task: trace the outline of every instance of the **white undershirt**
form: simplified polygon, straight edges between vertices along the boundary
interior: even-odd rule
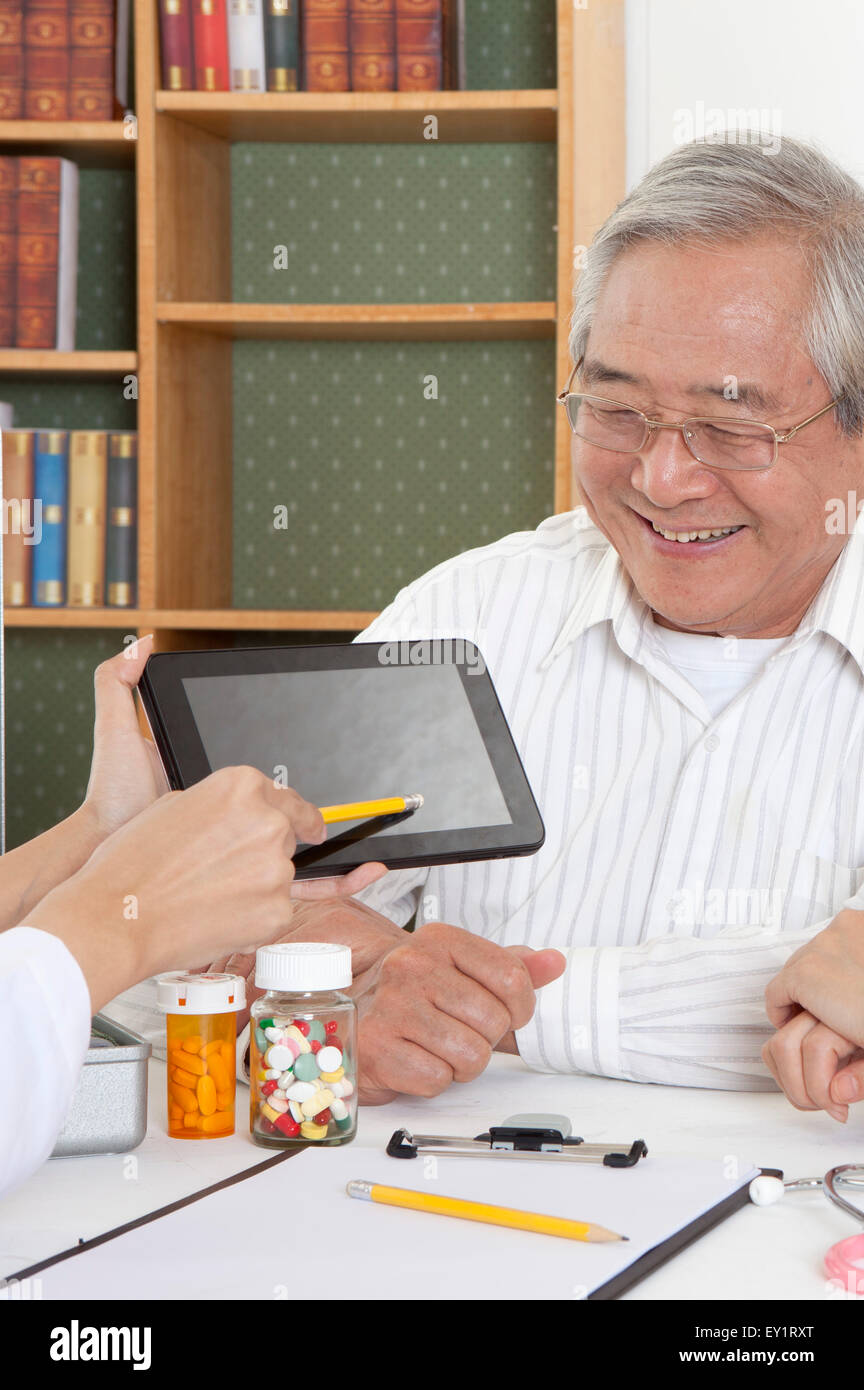
[[[713,718],[717,717],[736,695],[750,683],[772,655],[787,643],[788,637],[769,639],[739,639],[674,631],[654,622],[653,631],[672,664],[702,696]]]

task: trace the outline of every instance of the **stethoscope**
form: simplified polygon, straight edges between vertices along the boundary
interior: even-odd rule
[[[764,1174],[753,1180],[749,1189],[751,1200],[757,1205],[768,1205],[778,1200],[787,1192],[820,1189],[841,1210],[858,1221],[864,1221],[864,1210],[846,1199],[837,1189],[838,1185],[860,1189],[864,1188],[864,1164],[844,1164],[832,1168],[822,1177],[809,1177],[783,1182],[780,1178]],[[836,1282],[846,1291],[864,1295],[864,1269],[853,1262],[864,1259],[864,1233],[843,1239],[831,1247],[825,1255],[825,1270],[831,1280]]]

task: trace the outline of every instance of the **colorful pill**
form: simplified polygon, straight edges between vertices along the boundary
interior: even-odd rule
[[[322,1046],[322,1042],[315,1039],[310,1039],[310,1050],[312,1054],[316,1054],[320,1050]]]
[[[339,1119],[334,1117],[336,1125],[341,1131],[345,1131],[351,1127],[352,1123],[350,1113],[343,1118]]]
[[[294,1058],[293,1054],[288,1048],[281,1044],[274,1044],[268,1047],[264,1059],[267,1069],[276,1069],[280,1073],[292,1065]]]
[[[287,1100],[278,1098],[274,1093],[267,1100],[268,1109],[280,1114],[288,1111],[288,1104]]]
[[[267,1080],[260,1087],[261,1092],[264,1096],[268,1096],[277,1089],[278,1083],[276,1080]]]
[[[265,1080],[276,1080],[278,1085],[279,1078],[282,1074],[281,1070],[277,1068],[269,1068],[264,1073]]]
[[[325,1072],[323,1070],[320,1074],[322,1080],[327,1083],[338,1082],[344,1077],[344,1067],[340,1066],[337,1070],[330,1072]]]
[[[348,1114],[348,1108],[343,1100],[337,1097],[331,1103],[329,1108],[333,1119],[338,1121],[346,1118]]]
[[[317,1093],[318,1088],[308,1082],[300,1081],[296,1081],[287,1092],[288,1099],[296,1101],[300,1103],[304,1102]]]
[[[312,1120],[305,1120],[300,1127],[300,1132],[303,1137],[312,1140],[323,1139],[327,1134],[327,1126],[322,1126],[316,1125]]]
[[[306,1035],[311,1044],[314,1040],[323,1044],[325,1040],[326,1034],[325,1026],[319,1019],[313,1019],[308,1022]]]
[[[320,1069],[318,1059],[311,1051],[296,1058],[293,1065],[293,1072],[298,1081],[305,1082],[310,1082],[318,1076]]]
[[[283,1028],[279,1027],[274,1024],[268,1027],[264,1030],[264,1037],[271,1043],[283,1043],[285,1034]]]
[[[326,1126],[329,1122],[331,1118],[331,1112],[329,1108],[327,1108],[315,1115],[313,1118],[316,1124]]]
[[[280,1075],[278,1082],[279,1088],[287,1092],[294,1083],[296,1079],[292,1070],[287,1070]]]
[[[305,1036],[294,1023],[286,1031],[286,1045],[289,1039],[293,1039],[297,1043],[300,1054],[307,1053],[311,1050],[308,1042]]]
[[[264,1031],[256,1024],[254,1031],[254,1037],[255,1045],[259,1053],[263,1055],[267,1048],[268,1043]]]
[[[337,1032],[338,1024],[336,1020],[332,1020],[325,1023],[325,1033],[330,1034]]]
[[[268,1100],[261,1105],[260,1112],[264,1117],[272,1123],[274,1124],[280,1113],[277,1109],[272,1108]]]
[[[305,1117],[304,1117],[300,1102],[289,1100],[289,1111],[292,1117],[298,1125],[298,1127]]]
[[[276,1122],[276,1127],[285,1137],[293,1138],[300,1134],[301,1130],[301,1125],[289,1114],[282,1114]]]
[[[332,1073],[338,1070],[342,1064],[342,1052],[334,1046],[328,1045],[319,1051],[316,1059],[319,1067],[322,1072]]]
[[[301,1034],[305,1037],[309,1036],[310,1025],[305,1019],[295,1019],[293,1021],[293,1026],[297,1028]]]

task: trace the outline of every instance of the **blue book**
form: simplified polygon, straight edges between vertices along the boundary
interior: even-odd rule
[[[41,509],[41,540],[33,547],[32,592],[34,606],[55,607],[66,603],[66,571],[69,431],[37,431],[34,454],[34,496],[36,507]]]

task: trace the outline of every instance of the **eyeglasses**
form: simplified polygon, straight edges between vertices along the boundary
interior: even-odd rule
[[[713,468],[748,471],[769,469],[776,461],[778,445],[788,442],[802,429],[835,407],[843,397],[838,397],[815,414],[783,433],[762,422],[718,417],[690,417],[678,422],[664,422],[651,419],[633,407],[604,397],[571,392],[570,387],[585,358],[579,358],[565,389],[555,399],[564,406],[572,432],[595,447],[623,453],[640,453],[656,430],[667,429],[680,430],[690,454],[699,462]]]

